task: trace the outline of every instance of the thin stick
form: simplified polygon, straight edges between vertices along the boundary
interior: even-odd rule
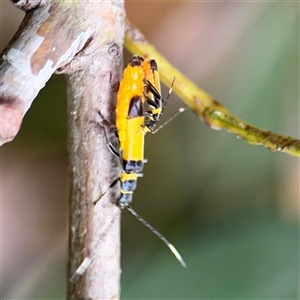
[[[176,81],[173,91],[195,112],[199,119],[203,121],[213,129],[224,129],[238,136],[248,143],[255,145],[261,145],[272,151],[279,151],[291,155],[300,157],[300,140],[287,136],[283,136],[257,127],[248,123],[232,114],[209,94],[193,83],[183,74],[168,62],[166,58],[161,55],[147,40],[140,31],[136,28],[127,20],[125,30],[125,48],[132,53],[147,57],[154,58],[159,66],[159,72],[161,81],[169,87],[175,75]]]
[[[119,299],[120,289],[119,285],[120,277],[120,215],[119,208],[115,206],[116,193],[110,187],[113,180],[119,176],[119,159],[111,154],[107,146],[104,131],[97,125],[98,117],[98,110],[107,115],[110,111],[110,104],[115,96],[111,94],[110,81],[111,77],[104,76],[108,72],[112,72],[116,67],[111,64],[112,60],[103,60],[99,63],[96,73],[105,80],[100,81],[93,75],[95,68],[91,73],[87,70],[80,72],[68,77],[69,147],[70,207],[69,205],[70,219],[69,224],[70,228],[69,241],[69,258],[68,279],[69,277],[68,299]],[[107,190],[109,191],[98,201],[99,197]],[[110,228],[108,235],[106,229]],[[102,239],[105,234],[106,238]]]

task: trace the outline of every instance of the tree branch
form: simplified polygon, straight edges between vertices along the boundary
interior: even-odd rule
[[[98,124],[98,111],[109,120],[112,114],[112,98],[111,87],[113,83],[111,75],[112,60],[98,62],[93,70],[76,73],[68,78],[68,109],[69,147],[70,167],[69,171],[70,177],[70,204],[69,209],[70,213],[69,264],[69,277],[74,279],[69,284],[69,299],[119,299],[119,286],[120,268],[119,264],[120,254],[120,234],[119,230],[120,212],[114,202],[119,196],[110,192],[110,186],[113,180],[119,177],[119,168],[118,161],[108,150],[103,135],[103,130]],[[82,277],[78,269],[87,258],[91,263]],[[105,196],[101,198],[105,191],[109,191]],[[101,201],[94,204],[100,197]],[[102,58],[106,56],[103,52]]]
[[[108,150],[105,143],[103,128],[99,126],[99,112],[108,122],[113,123],[115,102],[118,83],[121,77],[123,39],[124,35],[124,8],[123,1],[70,1],[20,0],[16,4],[25,10],[29,10],[14,38],[3,52],[0,67],[0,84],[1,88],[0,103],[0,140],[1,144],[12,140],[19,130],[23,117],[38,93],[54,72],[68,73],[68,114],[69,136],[68,147],[70,158],[70,208],[69,269],[68,280],[73,276],[74,281],[69,283],[68,299],[118,299],[120,291],[119,283],[120,273],[120,232],[119,227],[120,213],[115,204],[117,197],[110,188],[111,183],[119,176],[119,162]],[[105,196],[100,197],[108,190]]]
[[[197,115],[199,119],[203,121],[213,129],[224,129],[231,133],[235,134],[250,144],[261,145],[272,151],[280,151],[291,155],[300,157],[300,141],[291,137],[282,136],[254,126],[240,119],[233,115],[210,95],[194,84],[183,74],[169,63],[146,39],[141,32],[137,29],[127,20],[125,27],[125,46],[130,53],[138,54],[144,57],[150,57],[155,59],[159,67],[160,78],[165,85],[170,86],[175,76],[176,79],[173,90]]]

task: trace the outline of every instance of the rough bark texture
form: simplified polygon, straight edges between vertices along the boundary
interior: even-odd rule
[[[75,277],[75,282],[69,282],[69,299],[119,299],[120,259],[120,234],[119,230],[120,212],[114,203],[117,196],[114,189],[110,189],[110,184],[120,175],[114,170],[118,170],[118,160],[108,151],[102,129],[97,122],[101,122],[97,111],[101,111],[102,116],[109,118],[109,113],[112,109],[111,92],[112,84],[111,80],[112,60],[96,65],[95,73],[80,72],[69,77],[68,105],[69,119],[70,193],[70,226],[69,249],[69,278],[71,278],[84,260],[88,258],[91,262],[86,271],[82,276]],[[98,202],[94,204],[107,190],[108,191]]]
[[[98,41],[94,38],[92,42],[99,43],[96,56],[92,52],[89,62],[89,68],[77,71],[68,77],[68,114],[70,169],[70,227],[69,250],[69,278],[71,278],[87,257],[91,263],[84,274],[74,283],[69,282],[69,299],[118,299],[120,294],[119,282],[120,278],[120,232],[119,228],[120,212],[115,203],[118,191],[110,188],[111,183],[119,176],[119,160],[109,152],[105,142],[104,131],[100,125],[102,117],[111,124],[113,124],[116,93],[121,74],[122,43],[123,33],[121,8],[116,2],[108,3],[105,10],[99,9],[97,14],[93,8],[93,14],[97,16],[97,22],[103,22],[99,28],[103,28]],[[77,68],[86,62],[79,59],[67,68],[69,73],[73,68]],[[119,18],[116,17],[116,9],[120,9]],[[109,134],[111,128],[105,128]],[[106,196],[101,197],[107,191]],[[111,140],[114,135],[110,135]]]
[[[123,1],[81,0],[73,1],[21,0],[15,1],[17,6],[29,11],[16,34],[1,56],[0,69],[0,144],[11,141],[19,130],[23,117],[38,93],[54,72],[68,73],[68,117],[69,135],[68,146],[70,158],[69,172],[70,178],[70,223],[68,279],[72,278],[74,282],[69,282],[68,299],[118,299],[120,292],[119,284],[120,274],[120,231],[119,227],[120,213],[115,204],[117,197],[118,189],[110,189],[110,185],[119,175],[119,161],[109,151],[105,143],[104,130],[100,125],[102,116],[109,124],[114,124],[114,111],[117,88],[121,75],[125,12]],[[109,135],[112,129],[107,125],[106,129]],[[113,142],[114,134],[109,136]],[[82,262],[90,262],[83,266]]]

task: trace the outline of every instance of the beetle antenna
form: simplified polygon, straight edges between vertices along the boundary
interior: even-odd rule
[[[138,214],[131,206],[127,205],[126,207],[131,213],[134,216],[142,223],[147,227],[149,228],[151,232],[155,234],[159,239],[163,241],[183,267],[187,267],[182,257],[175,247],[160,233],[151,225]]]

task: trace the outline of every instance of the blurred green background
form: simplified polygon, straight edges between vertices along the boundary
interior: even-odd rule
[[[187,111],[154,136],[147,134],[145,155],[148,160],[134,196],[134,209],[167,237],[178,248],[189,268],[183,269],[161,242],[125,210],[122,216],[122,299],[299,299],[299,159],[280,153],[272,153],[262,147],[249,145],[224,131],[215,131],[198,121],[192,111]],[[255,125],[280,134],[299,137],[299,3],[269,2],[254,3],[246,2],[126,2],[127,16],[171,62],[202,88],[211,94],[234,114]],[[3,299],[65,299],[67,238],[67,197],[66,94],[63,76],[53,76],[36,100],[27,114],[17,138],[1,148],[2,288]],[[22,15],[10,2],[1,2],[1,48],[3,49],[20,23]],[[163,118],[167,119],[183,104],[173,94]],[[125,65],[131,56],[125,52]]]

